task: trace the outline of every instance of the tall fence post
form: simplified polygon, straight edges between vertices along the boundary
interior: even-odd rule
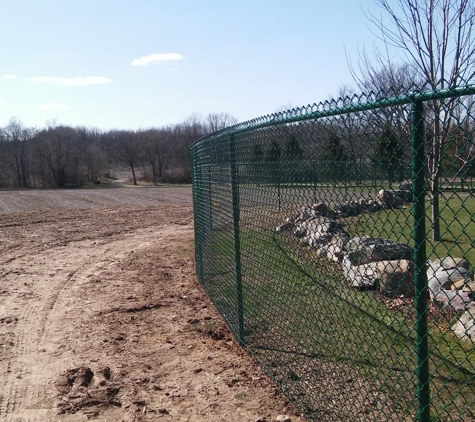
[[[313,203],[317,203],[317,164],[316,160],[312,160],[312,170],[311,174],[313,178]]]
[[[277,165],[277,179],[278,197],[278,211],[281,212],[281,169],[280,160],[277,160],[275,164]]]
[[[427,317],[428,307],[428,294],[426,264],[425,197],[426,192],[425,183],[424,126],[423,101],[416,101],[411,104],[411,132],[412,154],[412,179],[413,201],[412,212],[414,224],[412,235],[414,243],[415,293],[416,323],[415,322],[416,336],[417,372],[418,384],[417,392],[418,402],[417,422],[430,422],[429,361],[428,336],[428,321]]]
[[[193,203],[195,227],[195,249],[196,271],[199,282],[203,284],[203,258],[202,249],[203,239],[199,231],[200,225],[196,223],[199,221],[199,209],[202,204],[199,195],[201,189],[203,189],[201,171],[201,166],[193,159],[193,169],[192,173],[193,181],[192,187],[193,195]]]
[[[235,261],[236,277],[236,281],[238,313],[238,334],[240,345],[245,346],[244,335],[244,318],[242,280],[241,253],[240,236],[240,202],[239,191],[238,168],[236,161],[235,144],[235,140],[234,135],[230,135],[229,138],[230,156],[231,178],[232,202],[233,214],[234,236]]]
[[[209,193],[208,194],[209,212],[210,226],[210,230],[214,229],[213,228],[213,202],[212,181],[212,168],[211,163],[208,167],[208,189]]]

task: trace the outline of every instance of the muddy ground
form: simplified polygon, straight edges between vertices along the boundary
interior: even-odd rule
[[[89,190],[0,192],[0,421],[273,421],[285,414],[293,421],[303,420],[280,392],[244,352],[239,348],[197,281],[194,271],[191,191],[189,187],[163,188],[126,188]]]

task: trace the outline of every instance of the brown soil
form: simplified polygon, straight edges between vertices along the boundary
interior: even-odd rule
[[[303,420],[285,398],[236,343],[198,283],[194,274],[191,192],[189,187],[177,188],[153,188],[51,191],[0,192],[0,420],[8,421],[275,421],[278,415],[288,414],[293,422]]]

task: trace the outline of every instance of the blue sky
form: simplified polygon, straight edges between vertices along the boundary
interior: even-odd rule
[[[0,126],[4,126],[12,116],[17,116],[28,126],[44,127],[47,120],[56,118],[58,123],[110,129],[136,129],[161,126],[181,122],[193,113],[228,112],[241,122],[269,113],[290,104],[298,106],[326,100],[337,93],[342,84],[352,83],[344,51],[356,61],[359,48],[371,49],[375,39],[368,28],[363,11],[378,11],[372,0],[135,0],[0,0]]]

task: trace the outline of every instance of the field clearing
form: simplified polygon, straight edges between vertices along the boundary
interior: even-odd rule
[[[62,190],[0,191],[0,419],[6,421],[234,421],[275,420],[279,414],[289,414],[293,422],[303,420],[263,373],[237,345],[197,281],[194,272],[191,187],[180,187]]]
[[[0,191],[0,214],[6,213],[30,211],[51,210],[87,209],[129,207],[154,207],[162,205],[183,206],[192,207],[191,186],[167,187],[157,188],[140,188],[134,187],[102,189],[79,189],[55,190]]]

